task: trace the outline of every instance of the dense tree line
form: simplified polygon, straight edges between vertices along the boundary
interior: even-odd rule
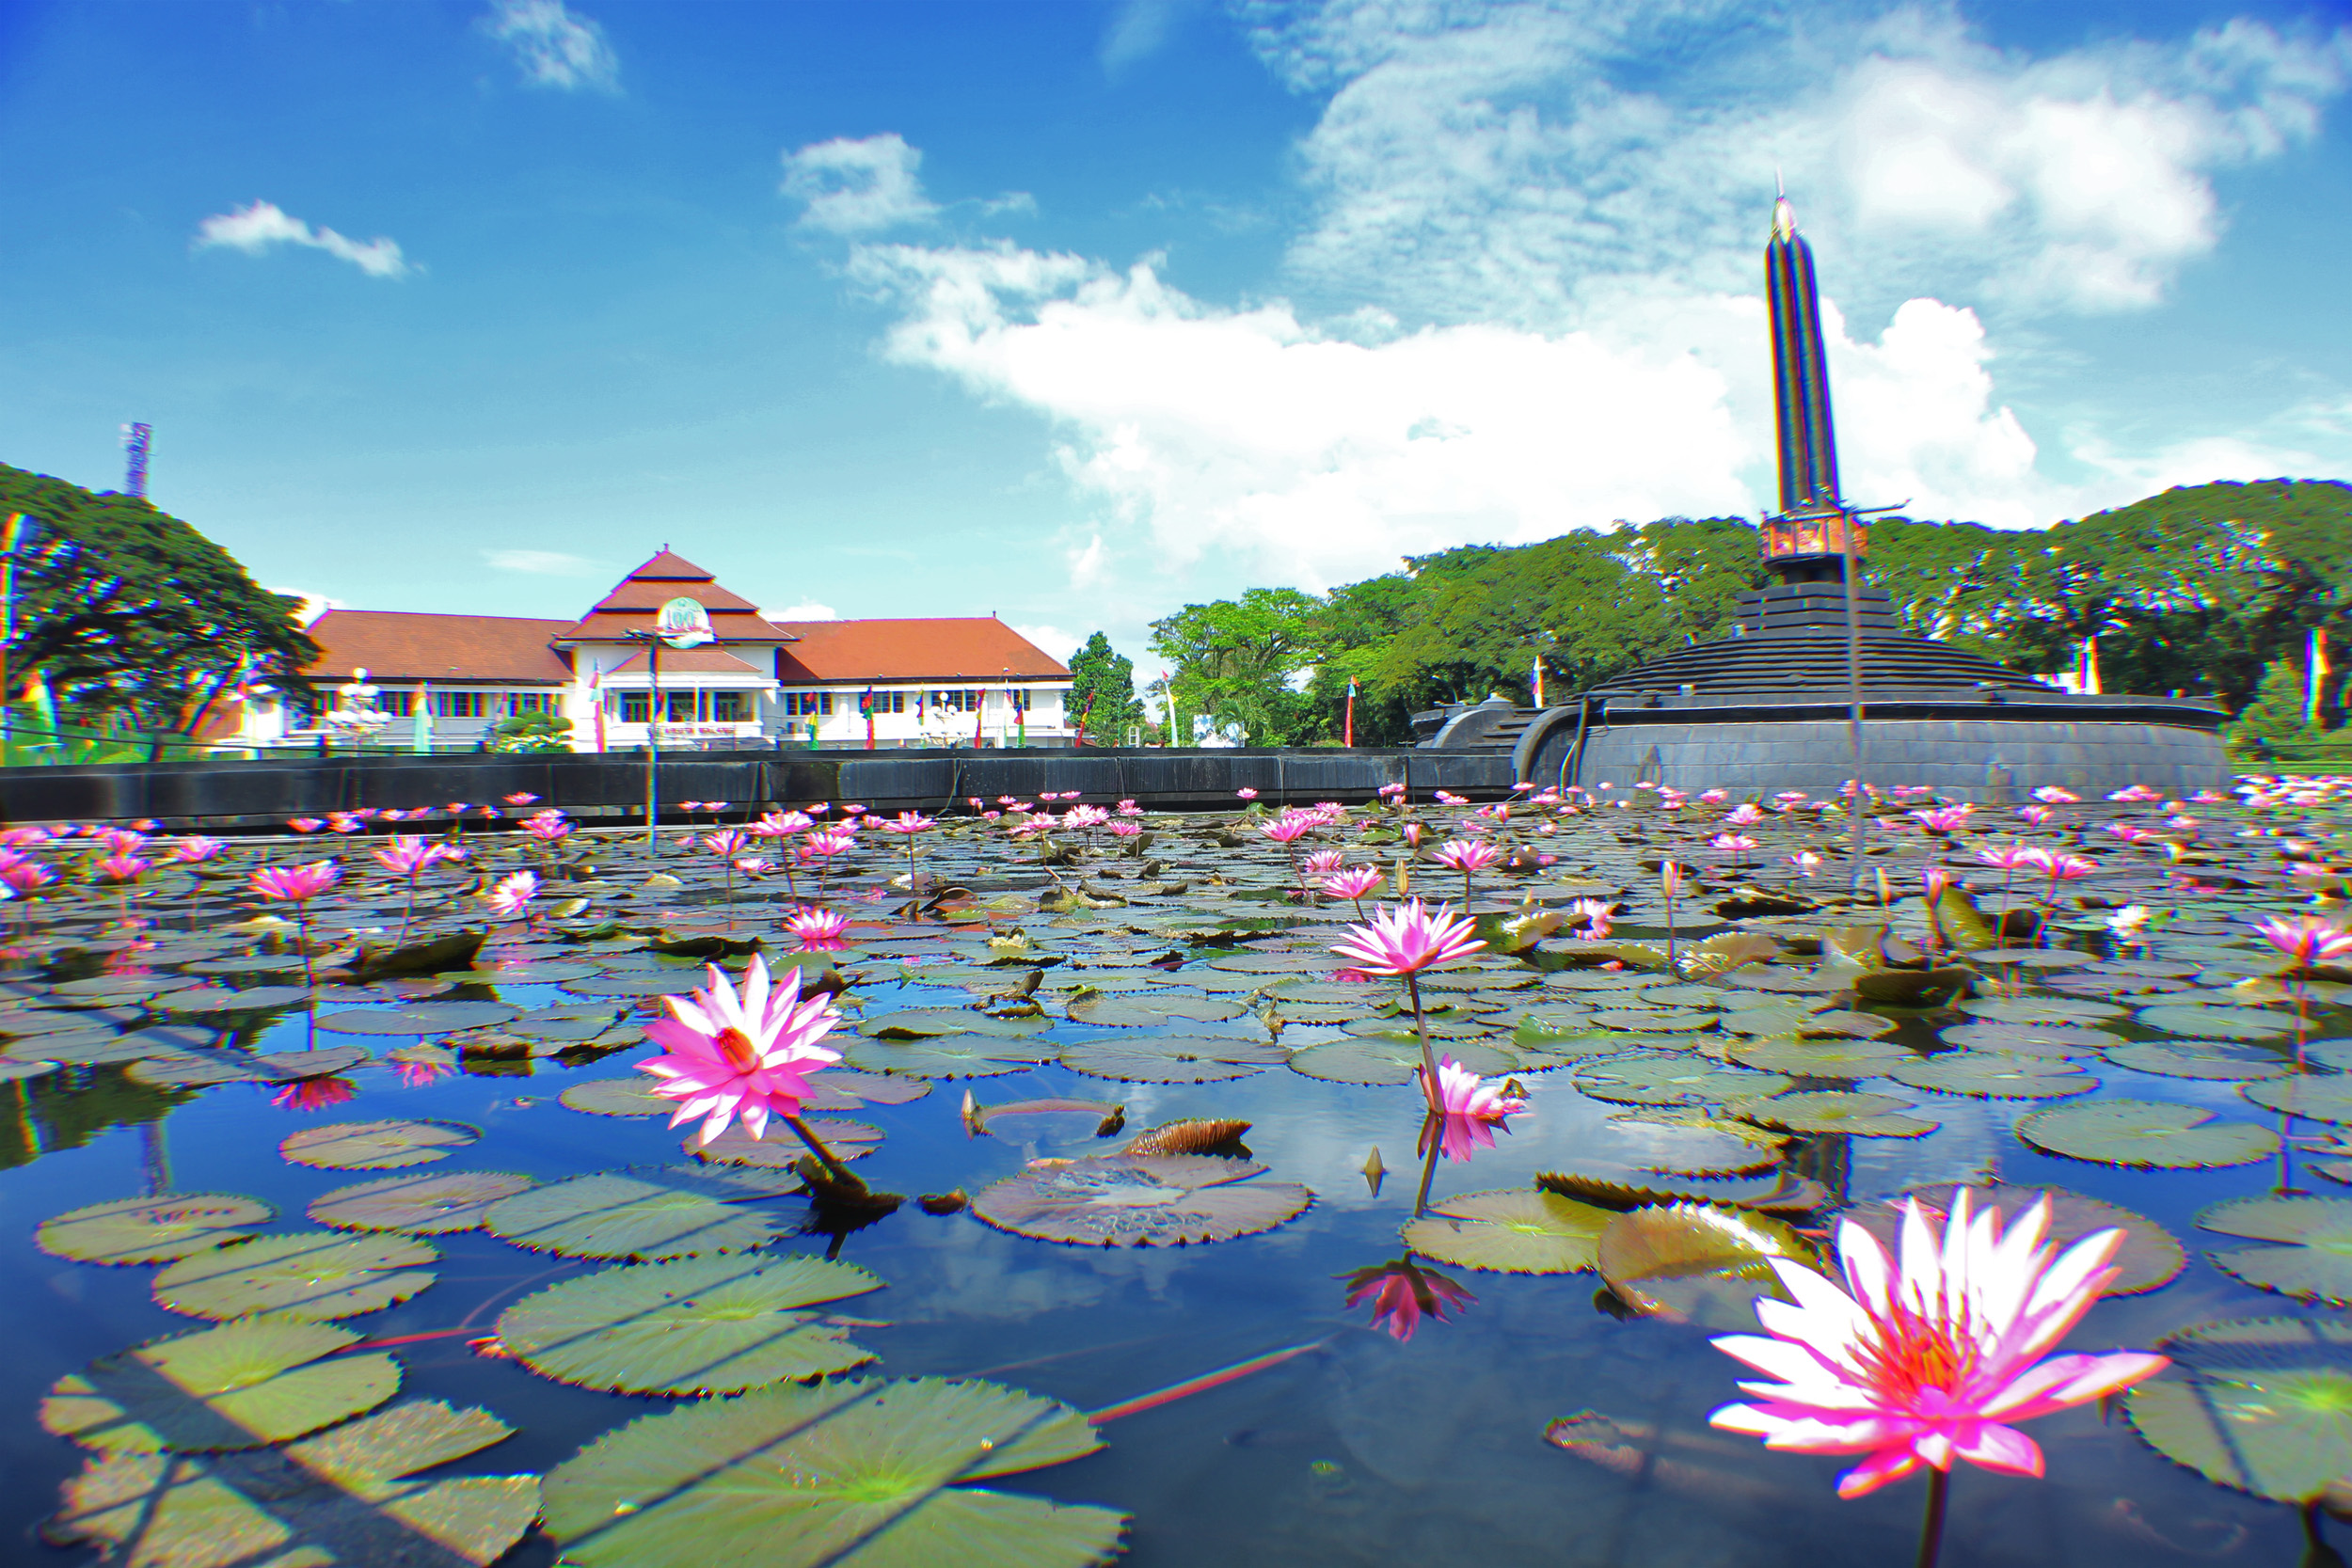
[[[115,721],[155,731],[185,731],[242,681],[262,680],[299,694],[304,688],[299,672],[321,654],[295,619],[296,600],[262,590],[235,559],[186,523],[137,498],[89,489],[0,464],[0,517],[24,516],[14,551],[4,701],[17,701],[37,682],[44,687],[63,717],[103,727]]]
[[[1765,581],[1755,523],[1717,517],[1672,518],[1514,546],[1470,546],[1406,560],[1402,570],[1316,595],[1291,589],[1251,589],[1238,598],[1191,606],[1153,624],[1152,652],[1166,659],[1180,728],[1197,715],[1244,729],[1251,744],[1300,744],[1337,739],[1349,682],[1357,684],[1359,744],[1404,743],[1413,710],[1499,694],[1528,703],[1539,660],[1548,698],[1568,694],[1677,647],[1727,635],[1741,594]],[[2111,511],[2028,531],[1893,517],[1873,522],[1867,572],[1912,630],[1971,648],[2032,673],[2072,669],[2092,637],[2106,690],[2207,695],[2285,737],[2300,728],[2307,651],[2315,629],[2336,647],[2352,643],[2352,486],[2338,481],[2278,481],[2180,487]],[[2323,684],[2322,725],[2343,723],[2344,680],[2331,673]]]

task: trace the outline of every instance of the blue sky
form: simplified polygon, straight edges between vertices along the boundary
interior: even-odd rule
[[[2352,473],[2352,328],[2340,280],[2352,221],[2352,35],[2329,8],[2167,2],[1963,6],[1483,3],[650,5],[600,0],[309,0],[0,4],[0,460],[103,488],[120,482],[119,424],[154,423],[153,498],[237,552],[264,582],[369,608],[568,615],[664,543],[771,609],[860,615],[1000,613],[1057,653],[1099,626],[1138,657],[1152,618],[1258,582],[1327,587],[1462,541],[1521,542],[1620,517],[1758,510],[1772,483],[1759,251],[1778,169],[1820,257],[1848,489],[1858,501],[2025,527],[2204,479]]]

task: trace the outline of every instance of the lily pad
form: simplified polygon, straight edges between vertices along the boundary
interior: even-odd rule
[[[780,1119],[771,1119],[760,1139],[754,1139],[739,1119],[707,1146],[690,1136],[682,1146],[683,1153],[716,1164],[790,1169],[803,1155],[810,1151],[803,1140]],[[882,1131],[868,1124],[836,1117],[817,1117],[807,1120],[811,1132],[839,1161],[850,1162],[870,1153],[882,1142]]]
[[[400,1236],[354,1237],[338,1232],[319,1231],[266,1236],[187,1257],[163,1271],[153,1283],[154,1300],[168,1310],[224,1321],[257,1312],[278,1313],[306,1321],[331,1320],[380,1309],[409,1298],[434,1282],[437,1275],[422,1266],[437,1261],[439,1254],[428,1243]]]
[[[1067,1011],[1071,1021],[1099,1027],[1165,1027],[1180,1022],[1222,1022],[1245,1016],[1248,1010],[1243,1004],[1224,998],[1152,992],[1139,994],[1082,996],[1069,1003]]]
[[[311,991],[305,986],[282,985],[231,990],[214,986],[176,991],[156,998],[151,1005],[160,1011],[181,1016],[204,1017],[278,1010],[299,1006],[310,1000]],[[287,967],[299,968],[299,958],[291,959]]]
[[[501,1003],[463,1001],[424,1001],[393,1007],[322,1015],[316,1022],[321,1030],[374,1036],[432,1036],[505,1022],[515,1018],[519,1009]]]
[[[457,1563],[486,1565],[504,1556],[530,1527],[539,1508],[536,1476],[469,1476],[419,1482],[403,1478],[464,1457],[509,1435],[512,1430],[482,1409],[456,1410],[436,1400],[397,1403],[278,1449],[202,1457],[127,1452],[97,1456],[64,1487],[63,1508],[42,1529],[58,1544],[90,1543],[150,1568],[224,1568],[230,1564],[367,1564],[371,1568],[454,1568]]]
[[[2004,1183],[1971,1184],[1972,1207],[1979,1213],[1992,1207],[2012,1221],[2044,1197],[2052,1204],[2046,1243],[2061,1250],[2085,1235],[2112,1227],[2123,1230],[2126,1238],[2111,1265],[2121,1272],[2102,1291],[2103,1296],[2135,1295],[2155,1291],[2177,1277],[2186,1264],[2186,1249],[2163,1225],[2137,1212],[2062,1189]],[[1901,1203],[1886,1198],[1847,1212],[1850,1217],[1892,1249],[1897,1245],[1901,1219]],[[1958,1189],[1945,1183],[1915,1188],[1912,1194],[1936,1217],[1949,1214]]]
[[[2242,1085],[2239,1092],[2248,1100],[2261,1106],[2312,1119],[2342,1123],[2352,1122],[2352,1074],[2329,1073],[2292,1075]]]
[[[213,1452],[257,1448],[299,1437],[385,1403],[400,1390],[401,1368],[389,1354],[337,1354],[359,1342],[360,1336],[325,1323],[257,1315],[103,1357],[56,1384],[40,1409],[42,1428],[88,1448],[110,1451]]]
[[[615,1259],[667,1259],[747,1250],[759,1245],[778,1233],[777,1219],[761,1211],[732,1207],[703,1187],[672,1180],[665,1171],[597,1172],[542,1186],[492,1205],[483,1224],[493,1234],[526,1248],[574,1257]]]
[[[806,1082],[811,1093],[803,1108],[816,1111],[855,1110],[869,1105],[898,1105],[918,1100],[931,1093],[931,1084],[924,1079],[862,1071],[846,1067],[834,1067],[809,1075]]]
[[[2238,1042],[2197,1040],[2138,1041],[2108,1047],[2105,1053],[2109,1062],[2137,1070],[2198,1080],[2247,1082],[2284,1076],[2294,1071],[2294,1065],[2276,1052]]]
[[[739,1257],[696,1258],[608,1269],[549,1287],[509,1307],[498,1321],[499,1340],[538,1373],[568,1384],[622,1393],[675,1395],[730,1393],[772,1383],[831,1375],[874,1360],[873,1353],[847,1339],[847,1330],[801,1308],[880,1290],[883,1282],[855,1265],[814,1258],[749,1254]]]
[[[2024,1142],[2048,1152],[2104,1164],[2126,1166],[2180,1169],[2210,1168],[2250,1164],[2277,1153],[2280,1141],[2276,1131],[2251,1123],[2215,1121],[2214,1113],[2198,1106],[2132,1100],[2085,1101],[2034,1111],[2020,1118],[2015,1129]]]
[[[1388,1086],[1412,1084],[1422,1058],[1417,1041],[1382,1037],[1344,1039],[1309,1047],[1290,1055],[1289,1066],[1302,1075],[1328,1082]],[[1477,1042],[1449,1041],[1433,1045],[1433,1053],[1441,1058],[1452,1057],[1459,1066],[1484,1076],[1512,1071],[1519,1065],[1517,1056],[1497,1047]]]
[[[532,1188],[533,1179],[516,1172],[467,1171],[434,1175],[408,1175],[338,1188],[310,1202],[306,1212],[314,1222],[339,1229],[360,1231],[393,1231],[413,1234],[446,1234],[479,1228],[490,1205]]]
[[[1801,1077],[1856,1079],[1885,1074],[1894,1069],[1919,1060],[1915,1053],[1903,1047],[1861,1040],[1770,1038],[1755,1040],[1733,1048],[1732,1057],[1740,1066]]]
[[[869,1037],[887,1039],[920,1039],[944,1036],[973,1035],[1013,1040],[1038,1034],[1050,1025],[1050,1019],[1001,1019],[971,1008],[913,1008],[888,1012],[862,1021],[857,1033]]]
[[[2160,1453],[2222,1485],[2287,1502],[2314,1502],[2352,1471],[2352,1325],[2326,1319],[2279,1318],[2216,1323],[2170,1336],[2157,1346],[2174,1364],[2157,1378],[2138,1384],[2123,1397],[2124,1413],[2135,1428]]]
[[[1752,1175],[1778,1164],[1789,1136],[1716,1115],[1710,1107],[1690,1109],[1620,1113],[1606,1119],[1580,1148],[1580,1154],[1613,1161],[1638,1170],[1691,1177],[1725,1177]]]
[[[1914,1137],[1935,1132],[1941,1122],[1904,1114],[1916,1108],[1910,1102],[1890,1095],[1847,1091],[1809,1091],[1765,1098],[1735,1100],[1726,1108],[1731,1114],[1791,1132],[1810,1134],[1843,1133],[1869,1136]]]
[[[1939,1032],[1939,1038],[1945,1043],[1975,1051],[2020,1053],[2049,1056],[2094,1054],[2105,1048],[2122,1042],[2119,1036],[2075,1024],[1974,1022],[1947,1027]]]
[[[1152,1036],[1118,1037],[1072,1043],[1061,1050],[1061,1065],[1091,1076],[1118,1081],[1192,1085],[1249,1076],[1265,1067],[1287,1064],[1292,1053],[1277,1043],[1241,1037]]]
[[[1792,1080],[1783,1075],[1722,1066],[1703,1056],[1688,1053],[1653,1054],[1631,1053],[1597,1059],[1576,1068],[1575,1085],[1589,1097],[1615,1103],[1649,1105],[1681,1105],[1717,1103],[1736,1098],[1771,1096],[1789,1087]]]
[[[348,1170],[392,1169],[437,1162],[480,1139],[479,1130],[454,1122],[394,1119],[390,1120],[329,1124],[302,1130],[281,1140],[278,1150],[288,1162],[321,1168]]]
[[[1267,1167],[1253,1162],[1207,1156],[1130,1156],[1115,1154],[1037,1165],[983,1190],[971,1203],[972,1213],[993,1227],[1040,1240],[1080,1245],[1130,1246],[1199,1244],[1269,1230],[1302,1212],[1313,1199],[1309,1188],[1294,1183],[1257,1181]]]
[[[1945,1093],[1999,1099],[2055,1099],[2089,1092],[2099,1086],[2099,1080],[2063,1059],[1970,1052],[1954,1052],[1914,1061],[1895,1069],[1890,1076],[1908,1086]]]
[[[1599,1237],[1596,1252],[1597,1269],[1617,1297],[1639,1313],[1727,1329],[1745,1329],[1755,1323],[1755,1301],[1764,1294],[1786,1300],[1768,1260],[1777,1258],[1817,1267],[1815,1249],[1786,1224],[1764,1215],[1712,1204],[1681,1203],[1640,1208],[1616,1216]]]
[[[201,1053],[177,1052],[136,1062],[127,1073],[135,1082],[167,1087],[196,1087],[226,1083],[285,1083],[342,1072],[371,1058],[367,1049],[354,1046],[269,1054],[247,1054],[231,1051]]]
[[[701,989],[706,982],[702,969],[682,967],[673,971],[637,971],[601,974],[590,977],[562,982],[564,990],[579,995],[637,998],[670,995],[683,995]]]
[[[2238,1006],[2164,1006],[2143,1008],[2134,1016],[2139,1024],[2170,1035],[2245,1040],[2275,1038],[2291,1034],[2296,1024],[2293,1013]]]
[[[2308,1301],[2320,1301],[2338,1306],[2352,1305],[2352,1200],[2314,1196],[2250,1197],[2217,1205],[2198,1215],[2199,1227],[2222,1234],[2287,1244],[2218,1251],[2209,1255],[2217,1267],[2248,1284]]]
[[[845,1057],[856,1068],[877,1073],[889,1073],[927,1079],[947,1079],[1000,1076],[1025,1070],[1057,1059],[1060,1048],[1050,1041],[986,1037],[976,1035],[898,1040],[881,1039],[858,1040],[849,1045]]]
[[[2103,1021],[2122,1016],[2127,1009],[2116,1005],[2086,1000],[2044,998],[2011,998],[1997,997],[1974,999],[1959,1005],[1962,1011],[1971,1016],[1995,1022],[2026,1024],[2096,1024]]]
[[[965,1485],[1083,1457],[1103,1446],[1094,1427],[1070,1407],[988,1382],[919,1379],[782,1386],[650,1415],[597,1439],[547,1477],[543,1513],[565,1561],[582,1568],[687,1568],[688,1564],[756,1563],[763,1568],[911,1568],[951,1563],[981,1568],[1090,1568],[1118,1553],[1125,1514]]]
[[[558,1096],[559,1102],[574,1110],[595,1115],[621,1117],[674,1115],[679,1107],[679,1101],[656,1095],[653,1090],[661,1081],[650,1075],[640,1073],[626,1077],[590,1079],[567,1085]]]
[[[113,1200],[72,1210],[42,1222],[35,1232],[36,1244],[51,1255],[83,1262],[123,1265],[169,1262],[248,1237],[249,1227],[269,1222],[276,1211],[269,1205],[248,1196],[218,1194],[168,1194],[156,1196]]]
[[[1406,1223],[1401,1232],[1410,1251],[1464,1268],[1523,1274],[1566,1274],[1595,1268],[1598,1239],[1616,1213],[1546,1191],[1519,1189],[1472,1193],[1433,1205],[1428,1214]]]

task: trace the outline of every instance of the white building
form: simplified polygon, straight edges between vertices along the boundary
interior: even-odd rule
[[[791,744],[840,749],[960,745],[1059,747],[1071,745],[1068,669],[993,617],[769,623],[752,604],[665,547],[576,622],[336,609],[308,628],[326,654],[308,673],[329,702],[358,702],[335,691],[361,669],[373,691],[363,700],[385,717],[370,735],[374,746],[471,748],[511,715],[548,711],[569,720],[575,751],[638,750],[648,744],[659,657],[660,743],[665,750]],[[259,744],[303,741],[318,732],[314,716],[289,714],[277,699],[249,696],[212,731],[215,738]],[[691,597],[707,610],[716,641],[697,648],[649,653],[645,638],[663,602]]]

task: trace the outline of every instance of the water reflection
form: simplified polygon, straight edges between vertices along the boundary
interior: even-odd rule
[[[1345,1305],[1352,1309],[1371,1301],[1373,1307],[1372,1326],[1386,1331],[1401,1342],[1410,1340],[1424,1317],[1443,1323],[1449,1309],[1458,1313],[1478,1299],[1454,1279],[1415,1260],[1410,1254],[1340,1275],[1349,1283]]]
[[[0,1085],[0,1169],[25,1164],[43,1154],[80,1148],[107,1128],[158,1122],[176,1106],[195,1098],[195,1091],[156,1087],[133,1081],[121,1066],[68,1067],[30,1079],[18,1079]]]

